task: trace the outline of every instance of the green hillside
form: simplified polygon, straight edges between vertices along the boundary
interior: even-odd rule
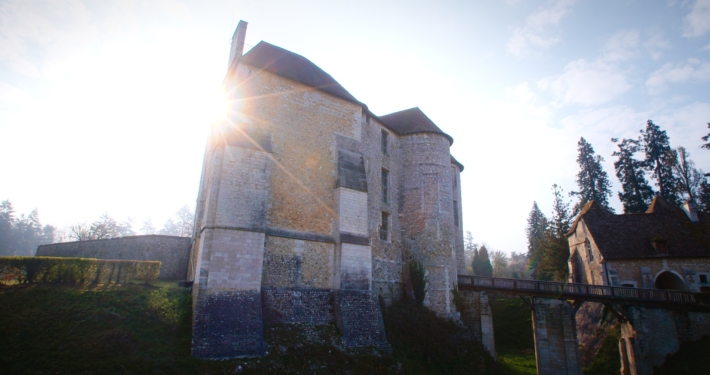
[[[89,287],[58,285],[28,285],[0,287],[0,336],[2,343],[0,354],[0,372],[10,374],[312,374],[517,374],[510,367],[496,362],[484,352],[480,345],[464,339],[464,332],[452,322],[440,319],[427,310],[404,304],[392,306],[385,311],[384,317],[389,340],[394,348],[391,356],[369,351],[349,352],[339,349],[339,334],[335,325],[314,326],[265,326],[268,355],[262,358],[219,361],[204,361],[190,357],[190,319],[191,297],[187,290],[174,287],[172,283],[164,283],[155,287],[133,286]]]

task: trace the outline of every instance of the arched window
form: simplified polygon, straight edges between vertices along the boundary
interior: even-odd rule
[[[676,290],[686,290],[687,288],[685,284],[681,278],[675,274],[669,271],[665,271],[658,275],[655,282],[655,286],[657,289]]]

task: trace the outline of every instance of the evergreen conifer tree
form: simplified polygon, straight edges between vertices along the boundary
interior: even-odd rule
[[[698,210],[707,214],[710,214],[710,184],[706,178],[703,178],[698,189],[698,195],[697,200],[698,206]]]
[[[621,183],[623,191],[618,193],[619,200],[622,202],[625,213],[641,213],[647,210],[653,198],[653,191],[646,180],[644,170],[644,162],[633,158],[634,154],[641,149],[641,140],[624,139],[616,145],[620,149],[612,154],[618,158],[614,163],[616,175]],[[613,138],[612,142],[618,142],[618,139]]]
[[[493,272],[493,267],[490,260],[489,256],[488,251],[484,245],[482,245],[479,251],[479,269],[480,273],[475,273],[476,275],[483,276],[492,276]]]
[[[569,257],[569,247],[566,235],[570,228],[571,220],[569,209],[569,204],[563,200],[562,189],[555,184],[552,188],[554,197],[553,204],[553,213],[542,243],[542,258],[540,261],[537,272],[537,278],[545,280],[549,280],[566,281],[569,273],[567,261]]]
[[[656,185],[659,189],[659,195],[672,204],[679,205],[680,201],[676,188],[676,183],[672,168],[674,163],[674,153],[670,146],[669,139],[665,131],[661,130],[659,126],[648,119],[646,129],[641,131],[644,146],[645,158],[644,162],[646,170],[651,171]]]
[[[702,140],[707,142],[708,141],[710,140],[710,132],[708,135],[701,137]],[[710,143],[706,143],[701,146],[701,147],[710,150]],[[709,129],[710,127],[710,123],[707,123],[708,127]]]
[[[582,137],[578,143],[578,155],[577,160],[580,170],[577,175],[577,184],[580,190],[571,192],[570,195],[580,197],[574,208],[574,214],[578,213],[584,206],[588,202],[593,200],[602,206],[610,210],[608,198],[611,194],[611,184],[606,173],[600,164],[604,160],[600,155],[596,155],[591,145]]]
[[[528,217],[527,221],[526,234],[528,242],[528,256],[534,263],[539,261],[541,258],[541,247],[540,245],[543,239],[547,224],[547,220],[535,201]]]
[[[482,271],[481,270],[480,254],[478,248],[474,248],[473,250],[472,263],[472,270],[474,275],[476,275],[480,276]]]

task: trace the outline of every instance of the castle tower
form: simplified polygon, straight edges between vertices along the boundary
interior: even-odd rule
[[[457,283],[457,273],[466,273],[463,258],[462,227],[460,212],[460,192],[459,175],[462,167],[451,158],[450,149],[453,139],[444,133],[422,112],[417,107],[381,117],[384,122],[395,128],[401,128],[400,148],[402,164],[401,183],[400,188],[402,239],[405,245],[404,260],[413,260],[421,262],[426,270],[428,282],[425,304],[434,311],[445,316],[455,313],[451,291]]]

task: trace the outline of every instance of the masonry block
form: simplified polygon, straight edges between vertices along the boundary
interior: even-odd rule
[[[471,333],[474,340],[481,342],[490,355],[496,357],[494,334],[492,315],[486,292],[460,291],[462,301],[460,315],[461,320]]]
[[[541,375],[582,375],[580,359],[576,334],[576,327],[573,306],[565,301],[537,298],[533,298],[532,302],[533,310],[533,324],[537,365],[537,372]]]
[[[264,345],[261,299],[260,293],[256,291],[240,291],[238,292],[220,292],[203,296],[198,300],[194,313],[192,345],[192,356],[200,358],[214,359],[264,355],[265,350]]]
[[[390,352],[391,348],[387,342],[383,319],[379,304],[372,298],[372,294],[368,291],[348,291],[342,290],[336,292],[335,314],[337,324],[342,333],[344,345],[348,347],[362,347],[371,346],[384,351]]]

